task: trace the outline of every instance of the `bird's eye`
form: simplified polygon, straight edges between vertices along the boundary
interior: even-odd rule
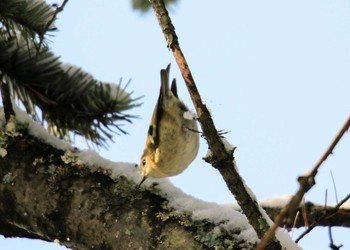
[[[143,159],[142,164],[144,167],[146,165],[146,161],[147,160]]]

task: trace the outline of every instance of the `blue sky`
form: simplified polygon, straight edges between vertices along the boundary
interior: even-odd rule
[[[225,137],[236,146],[235,156],[241,174],[259,200],[294,193],[298,187],[296,178],[314,166],[349,115],[350,71],[350,3],[346,1],[238,1],[222,0],[214,1],[181,1],[169,10],[178,35],[180,43],[203,99],[210,110],[217,128],[229,132]],[[128,89],[134,91],[134,97],[144,95],[142,107],[136,109],[131,112],[141,117],[124,126],[130,135],[116,137],[108,150],[99,150],[101,155],[114,161],[138,162],[143,149],[149,122],[158,94],[159,84],[159,70],[172,62],[171,76],[178,78],[179,97],[189,106],[193,106],[171,52],[166,48],[166,44],[153,12],[143,15],[132,11],[129,1],[95,0],[75,0],[68,3],[56,24],[59,30],[51,40],[51,46],[56,55],[60,55],[63,62],[74,64],[89,72],[99,80],[118,83],[121,76],[125,83],[132,78]],[[205,140],[201,140],[201,148],[197,158],[185,172],[170,180],[187,193],[204,200],[222,203],[235,203],[219,173],[203,161],[207,148]],[[325,204],[325,191],[328,190],[328,205],[336,202],[331,175],[331,170],[334,177],[339,201],[349,193],[348,176],[350,138],[347,134],[336,148],[333,155],[321,168],[316,180],[317,184],[306,196],[307,201]],[[304,249],[327,249],[329,242],[328,229],[317,229],[300,242]],[[52,244],[48,246],[43,243],[36,244],[23,240],[4,240],[0,238],[1,249],[58,249],[64,249]],[[344,245],[343,249],[350,249],[349,230],[333,229],[335,243]],[[85,148],[85,144],[77,140],[78,147]],[[292,233],[294,238],[300,234],[299,230]]]

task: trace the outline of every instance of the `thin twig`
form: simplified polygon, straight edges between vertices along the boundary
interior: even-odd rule
[[[315,222],[314,224],[313,224],[304,231],[295,241],[297,243],[306,235],[312,231],[317,225]]]
[[[328,189],[326,189],[325,194],[325,209],[327,209],[328,199]]]
[[[331,176],[334,189],[335,195],[336,203],[338,203],[338,199],[336,186],[335,181],[331,170],[330,172]]]
[[[350,199],[350,194],[349,194],[337,204],[335,208],[337,209],[341,208],[339,207],[341,206],[347,201]]]
[[[329,218],[333,216],[337,213],[340,208],[340,206],[344,204],[350,197],[350,194],[348,195],[334,207],[335,211],[335,212],[330,215],[326,214],[322,216],[309,227],[294,241],[297,243],[306,235],[312,231],[319,223],[319,221],[321,221],[325,219]]]
[[[333,250],[339,250],[343,245],[336,246],[334,243],[332,235],[331,226],[329,226],[329,232],[330,242],[329,247]]]
[[[307,215],[305,203],[305,199],[303,197],[303,202],[302,202],[303,204],[301,208],[302,212],[302,216],[304,221],[304,226],[307,227],[309,226],[309,223]]]
[[[260,239],[269,226],[264,216],[261,212],[259,205],[246,188],[243,180],[236,170],[236,166],[234,162],[233,152],[228,152],[226,151],[218,132],[207,108],[203,103],[188,65],[180,47],[177,36],[175,32],[175,28],[172,23],[164,4],[163,0],[150,0],[166,40],[168,48],[172,50],[173,54],[182,74],[196,110],[198,117],[205,139],[206,139],[212,154],[211,157],[206,158],[205,160],[211,163],[213,167],[217,168],[225,181],[229,189],[236,199],[242,210],[247,217],[250,223],[255,230]],[[275,246],[280,245],[275,238],[271,244]]]
[[[335,147],[344,134],[349,129],[350,125],[350,116],[342,127],[329,147],[316,164],[309,174],[302,176],[298,177],[299,185],[299,189],[295,195],[291,199],[287,205],[283,208],[278,216],[275,221],[275,222],[266,233],[258,245],[257,244],[256,250],[261,250],[265,248],[269,241],[274,235],[277,228],[282,225],[284,221],[291,218],[295,213],[295,212],[299,206],[302,199],[305,193],[309,191],[315,184],[315,177],[319,168],[322,164],[332,153]]]
[[[298,211],[295,216],[295,217],[292,228],[292,237],[294,233],[294,231],[293,229],[295,228],[298,218],[300,214],[300,212]]]
[[[52,24],[55,20],[58,14],[59,13],[63,11],[65,6],[68,2],[70,0],[64,0],[60,7],[56,7],[55,13],[54,11],[52,18],[48,21],[43,30],[39,35],[39,42],[37,50],[39,53],[42,43],[43,45],[44,37],[46,33],[49,29]]]
[[[346,133],[350,126],[350,118],[349,116],[347,120],[345,123],[342,128],[337,135],[330,146],[317,163],[310,174],[311,175],[314,177],[315,177],[319,168],[322,164],[328,157],[328,156],[332,154],[335,147],[345,133]]]

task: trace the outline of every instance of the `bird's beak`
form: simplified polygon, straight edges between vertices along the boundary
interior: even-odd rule
[[[139,184],[140,187],[141,185],[147,178],[147,176],[143,176],[143,177],[140,183]]]

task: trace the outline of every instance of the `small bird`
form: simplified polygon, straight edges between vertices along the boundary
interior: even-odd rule
[[[160,92],[157,103],[154,109],[150,125],[148,131],[145,148],[141,157],[140,165],[143,178],[140,185],[149,177],[160,178],[178,175],[194,160],[198,152],[199,146],[199,136],[197,124],[195,118],[188,116],[188,109],[184,103],[178,99],[176,80],[172,81],[171,89],[169,89],[169,78],[170,64],[165,69],[160,70],[161,82]]]

